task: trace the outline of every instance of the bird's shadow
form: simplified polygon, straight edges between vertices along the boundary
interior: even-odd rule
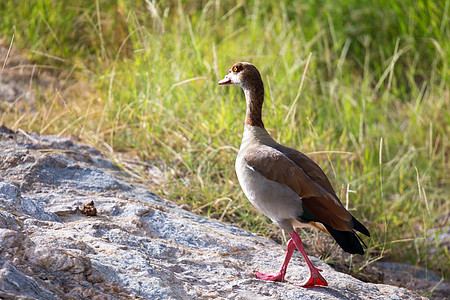
[[[342,298],[343,299],[347,297],[349,295],[345,295],[334,288],[329,286],[315,286],[305,287],[291,283],[287,282],[284,282],[294,286],[305,289],[309,289],[322,293],[326,295],[332,295],[340,299]]]
[[[282,282],[275,282],[267,281],[255,278],[250,279],[255,280],[259,282],[271,283],[274,284],[294,286],[300,288],[308,290],[310,289],[323,294],[326,295],[330,295],[334,296],[339,299],[346,299],[348,296],[348,294],[344,294],[339,291],[331,286],[312,286],[306,287],[299,285],[296,284],[292,282],[286,281],[286,280]]]

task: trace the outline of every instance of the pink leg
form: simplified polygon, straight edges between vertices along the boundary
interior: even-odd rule
[[[288,264],[295,249],[295,245],[293,240],[291,239],[290,239],[287,244],[287,252],[284,261],[280,270],[278,273],[270,273],[264,274],[260,272],[254,272],[257,278],[264,280],[275,281],[283,281],[286,273]]]
[[[295,231],[293,231],[290,235],[295,245],[299,250],[304,258],[307,264],[309,269],[310,275],[309,279],[304,283],[299,285],[306,287],[310,287],[318,285],[326,286],[328,285],[326,281],[320,274],[321,270],[313,266],[313,265],[309,259],[303,247],[301,239]]]

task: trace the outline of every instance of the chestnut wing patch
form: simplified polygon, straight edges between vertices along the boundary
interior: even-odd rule
[[[302,168],[281,152],[271,147],[263,145],[261,145],[248,149],[245,160],[249,167],[253,169],[268,179],[286,185],[296,192],[302,199],[303,206],[315,217],[321,222],[337,230],[341,230],[350,231],[353,227],[352,216],[343,206],[334,194],[310,178]]]
[[[325,174],[321,168],[312,160],[309,157],[295,149],[281,145],[276,148],[285,155],[297,165],[301,167],[304,171],[312,180],[326,188],[329,192],[335,193],[335,192],[330,182]]]

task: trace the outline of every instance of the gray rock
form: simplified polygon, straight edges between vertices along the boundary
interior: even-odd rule
[[[0,291],[6,291],[11,297],[15,297],[24,296],[41,299],[57,299],[56,295],[55,295],[44,287],[44,285],[40,283],[31,277],[24,274],[18,271],[12,264],[7,261],[0,261],[1,268],[0,271]]]
[[[1,205],[6,208],[7,207],[11,209],[18,206],[22,206],[21,200],[20,191],[17,187],[11,184],[4,182],[0,182],[0,199],[2,199],[2,201]]]
[[[0,229],[0,253],[5,252],[11,252],[15,250],[21,246],[23,237],[19,232],[15,230],[5,229],[1,228],[3,229]]]
[[[33,199],[30,198],[22,199],[20,190],[15,185],[8,183],[0,181],[0,207],[8,211],[14,211],[18,213],[27,215],[39,220],[44,220],[60,222],[60,220],[57,215],[51,212],[46,212],[43,206],[38,203]]]
[[[448,225],[441,228],[434,228],[429,230],[428,229],[426,233],[427,239],[426,237],[426,242],[429,246],[429,253],[431,254],[435,254],[436,250],[436,248],[444,249],[448,252],[450,248],[450,226]]]
[[[447,281],[442,281],[442,277],[425,268],[402,263],[390,262],[376,262],[375,266],[383,272],[384,276],[384,282],[386,283],[404,287],[414,291],[432,291],[433,299],[448,299],[450,292],[450,283]]]
[[[253,270],[266,272],[278,270],[284,256],[285,248],[268,239],[254,235],[239,228],[193,214],[141,187],[134,187],[125,176],[94,148],[76,144],[64,138],[12,131],[2,126],[0,130],[0,274],[0,297],[51,299],[125,299],[133,298],[160,299],[417,299],[421,297],[405,289],[392,286],[366,283],[336,271],[316,258],[310,258],[322,271],[330,287],[305,289],[294,285],[306,278],[308,271],[299,254],[295,252],[285,283],[266,282],[253,277]],[[98,215],[89,217],[81,213],[80,207],[93,200]]]
[[[20,226],[16,219],[12,214],[0,209],[0,228],[9,228],[13,229],[18,230]],[[1,199],[0,202],[2,201]]]

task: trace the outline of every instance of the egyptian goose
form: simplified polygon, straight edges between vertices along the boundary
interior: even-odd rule
[[[235,165],[238,180],[246,196],[254,206],[290,235],[291,239],[287,242],[287,252],[281,268],[279,272],[266,274],[255,272],[256,278],[273,281],[283,281],[285,276],[288,264],[296,246],[304,258],[309,268],[310,278],[300,286],[308,287],[317,285],[328,286],[327,281],[320,275],[321,270],[315,267],[308,258],[296,229],[302,227],[311,226],[331,235],[344,251],[354,254],[364,254],[360,237],[354,232],[356,230],[370,237],[369,231],[347,211],[338,198],[327,177],[319,166],[304,154],[294,149],[281,145],[274,140],[265,129],[262,119],[262,108],[264,97],[264,86],[259,72],[256,67],[249,63],[240,62],[233,65],[224,79],[218,82],[219,85],[238,85],[244,90],[247,107],[243,138],[237,157]]]

